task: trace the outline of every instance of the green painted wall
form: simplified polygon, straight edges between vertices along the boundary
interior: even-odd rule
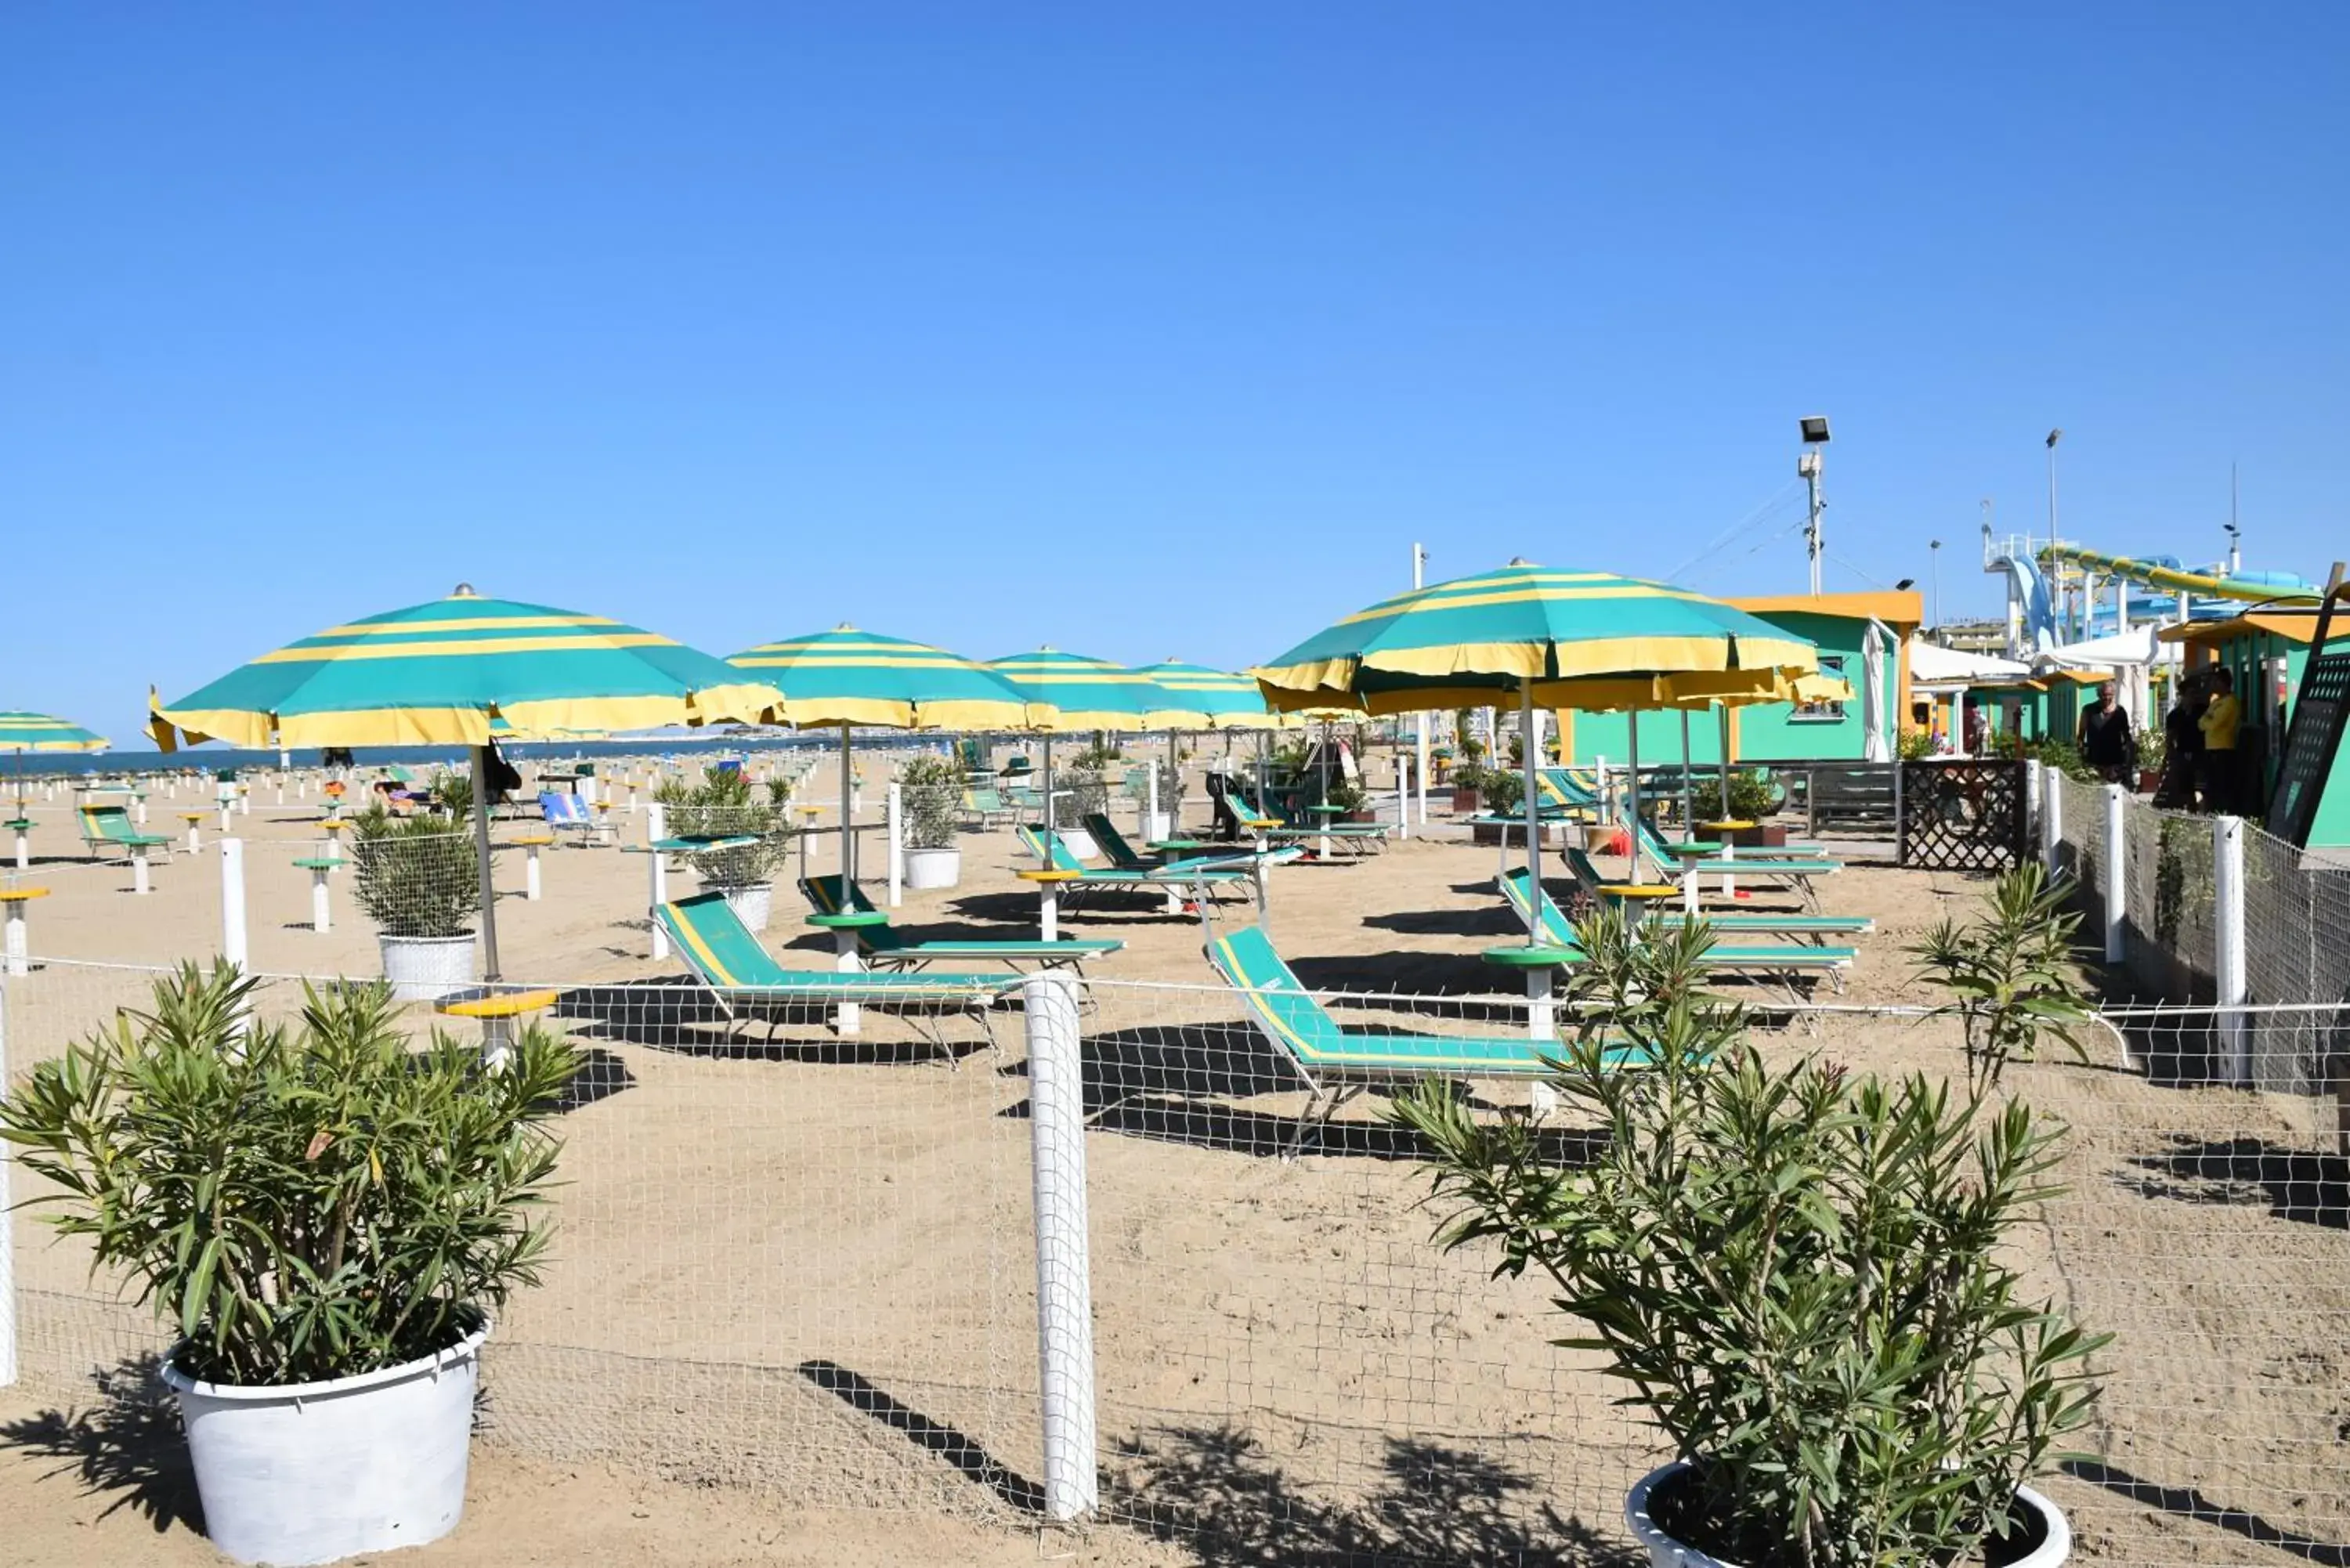
[[[1859,760],[1865,752],[1859,684],[1867,619],[1799,612],[1774,612],[1762,618],[1815,643],[1825,668],[1841,659],[1840,673],[1856,688],[1841,718],[1796,718],[1792,703],[1758,704],[1739,711],[1736,754],[1741,761],[1761,762],[1804,759]],[[1613,764],[1624,763],[1630,753],[1631,715],[1621,713],[1575,713],[1572,719],[1574,763],[1589,763],[1604,756]],[[1651,712],[1638,715],[1639,757],[1644,766],[1678,762],[1681,755],[1681,722],[1679,713]],[[1690,715],[1691,761],[1711,764],[1721,761],[1717,714],[1701,711]],[[1898,649],[1887,649],[1883,674],[1883,701],[1889,713],[1896,702]]]

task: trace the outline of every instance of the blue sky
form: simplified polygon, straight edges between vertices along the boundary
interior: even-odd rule
[[[2350,10],[2339,5],[1676,6],[409,5],[11,6],[0,19],[0,577],[8,628],[0,704],[67,711],[130,740],[151,680],[173,696],[296,636],[472,581],[501,595],[622,617],[719,652],[847,620],[987,657],[1045,643],[1118,659],[1248,663],[1408,582],[1409,542],[1427,540],[1440,577],[1523,556],[1680,579],[1721,594],[1801,589],[1794,420],[1827,412],[1830,587],[1928,577],[1928,538],[1942,537],[1945,614],[1997,606],[1972,545],[1981,498],[2015,525],[2044,524],[2043,432],[2061,424],[2064,532],[2109,549],[2214,556],[2238,460],[2250,565],[2317,574],[2350,544],[2343,149],[2350,143]]]

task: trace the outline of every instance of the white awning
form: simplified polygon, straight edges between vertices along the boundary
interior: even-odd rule
[[[2045,668],[2067,668],[2078,666],[2114,667],[2154,664],[2158,659],[2157,625],[2150,622],[2128,631],[2074,644],[2048,649],[2035,655],[2035,660]]]
[[[2023,663],[1950,649],[1921,639],[1913,639],[1908,646],[1910,677],[1914,684],[1935,686],[1997,683],[2028,679],[2033,671]]]

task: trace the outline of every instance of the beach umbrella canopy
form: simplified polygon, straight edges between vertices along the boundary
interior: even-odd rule
[[[27,752],[54,753],[86,753],[106,749],[109,742],[92,732],[50,715],[26,711],[0,711],[0,748],[17,753],[17,812],[20,819],[24,813],[24,781],[23,754]]]
[[[105,749],[109,743],[105,738],[58,717],[29,711],[0,711],[0,750],[28,752],[92,752]]]
[[[867,632],[845,623],[828,631],[765,644],[732,655],[727,662],[785,688],[785,701],[767,721],[802,725],[859,724],[901,729],[952,730],[1024,729],[1050,719],[1044,707],[984,664],[927,644]]]
[[[463,584],[447,597],[335,626],[259,658],[174,702],[151,697],[152,733],[162,750],[213,737],[254,746],[345,746],[463,744],[473,749],[474,828],[483,884],[481,919],[485,975],[499,978],[488,848],[487,794],[483,752],[500,716],[519,732],[630,729],[751,719],[784,701],[780,690],[720,659],[611,618],[483,597]]]
[[[988,661],[988,668],[1035,702],[1055,710],[1050,721],[1026,726],[1040,733],[1068,733],[1099,730],[1128,733],[1186,722],[1187,707],[1143,671],[1108,661],[1045,648]]]
[[[1811,642],[1709,597],[1670,585],[1597,572],[1554,570],[1521,561],[1485,574],[1412,590],[1357,612],[1251,671],[1262,681],[1269,706],[1284,711],[1344,704],[1381,715],[1449,706],[1479,706],[1530,691],[1537,707],[1619,706],[1638,689],[1575,683],[1749,672],[1733,680],[1773,680],[1817,670],[1816,649]]]
[[[1166,701],[1183,713],[1178,727],[1198,729],[1279,728],[1284,721],[1269,708],[1258,681],[1252,676],[1170,659],[1156,664],[1139,667],[1137,672],[1151,680],[1165,695]]]
[[[1526,848],[1530,873],[1538,875],[1538,818],[1531,718],[1534,708],[1667,706],[1705,677],[1725,688],[1773,685],[1817,670],[1816,648],[1770,623],[1690,589],[1604,572],[1557,570],[1518,559],[1497,570],[1411,590],[1358,611],[1253,670],[1273,709],[1292,711],[1351,702],[1374,715],[1493,702],[1507,694],[1518,697],[1524,732]],[[1538,925],[1530,909],[1528,941],[1538,941]]]
[[[856,849],[849,815],[854,796],[851,727],[857,724],[910,730],[1024,729],[1052,721],[1051,704],[1034,701],[986,666],[933,646],[865,631],[843,622],[831,630],[761,645],[732,655],[727,662],[784,687],[786,697],[764,720],[803,726],[837,725],[840,728],[844,877],[855,878]]]
[[[502,715],[517,732],[613,731],[751,719],[784,700],[772,683],[673,640],[612,619],[484,597],[463,586],[450,597],[333,627],[265,655],[173,702],[153,701],[155,739],[169,750],[174,731],[190,739],[219,738],[243,746],[286,746],[484,745],[494,716]]]

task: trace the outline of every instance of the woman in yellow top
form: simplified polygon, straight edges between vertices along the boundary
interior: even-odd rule
[[[2237,740],[2242,708],[2233,692],[2231,674],[2224,669],[2217,669],[2209,677],[2210,697],[2198,722],[2203,739],[2201,787],[2205,810],[2217,813],[2232,813],[2238,811],[2239,773],[2237,765]]]

